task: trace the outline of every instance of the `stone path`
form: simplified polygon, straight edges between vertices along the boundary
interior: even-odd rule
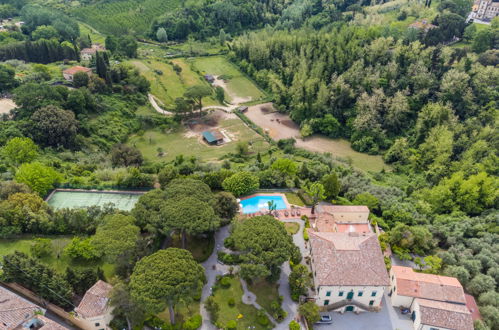
[[[256,302],[257,298],[256,295],[248,290],[246,281],[242,279],[240,279],[240,280],[244,293],[242,297],[242,302],[248,305],[253,305],[256,309],[261,310],[263,310],[267,316],[274,325],[278,324],[277,323],[271,315],[263,308]]]

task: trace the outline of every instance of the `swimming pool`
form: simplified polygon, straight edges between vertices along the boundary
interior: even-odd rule
[[[276,210],[282,210],[287,208],[287,204],[283,196],[279,195],[256,195],[258,196],[251,197],[240,201],[241,207],[242,205],[243,214],[254,213],[258,212],[262,210],[268,210],[268,202],[273,201],[276,206]]]

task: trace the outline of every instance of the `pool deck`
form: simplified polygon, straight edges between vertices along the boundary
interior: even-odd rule
[[[289,203],[284,193],[269,193],[263,192],[261,193],[257,193],[243,197],[239,200],[244,200],[255,197],[262,196],[276,196],[281,197],[286,205],[286,209],[273,211],[270,215],[268,211],[262,211],[254,213],[250,213],[244,214],[241,206],[239,211],[241,215],[248,218],[256,216],[271,215],[280,220],[299,219],[304,215],[310,218],[315,216],[311,216],[311,208],[292,205]]]

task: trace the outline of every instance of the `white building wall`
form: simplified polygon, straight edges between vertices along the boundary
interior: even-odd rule
[[[390,285],[389,292],[388,290],[391,300],[392,306],[396,307],[400,307],[402,306],[408,308],[410,308],[413,302],[414,298],[414,297],[407,296],[401,295],[398,294],[398,289],[396,283],[397,283],[397,279],[393,271],[391,269],[389,274],[390,278]]]
[[[111,329],[109,325],[113,318],[112,312],[113,308],[109,308],[108,307],[105,314],[90,318],[78,317],[76,318],[79,320],[85,323],[85,330],[90,330]],[[95,325],[98,324],[100,325]]]
[[[367,306],[371,306],[376,307],[380,306],[384,292],[386,288],[383,286],[320,286],[317,291],[316,302],[320,307],[326,307],[338,302],[347,300],[348,294],[353,291],[353,296],[351,300],[361,303]],[[360,292],[363,295],[359,295]],[[372,304],[370,305],[371,300]]]

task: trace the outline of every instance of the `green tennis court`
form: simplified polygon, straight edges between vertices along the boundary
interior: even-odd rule
[[[74,191],[55,191],[46,202],[50,205],[57,209],[68,208],[80,208],[92,206],[103,206],[112,203],[117,209],[128,211],[132,209],[142,193],[116,192],[96,192]]]

